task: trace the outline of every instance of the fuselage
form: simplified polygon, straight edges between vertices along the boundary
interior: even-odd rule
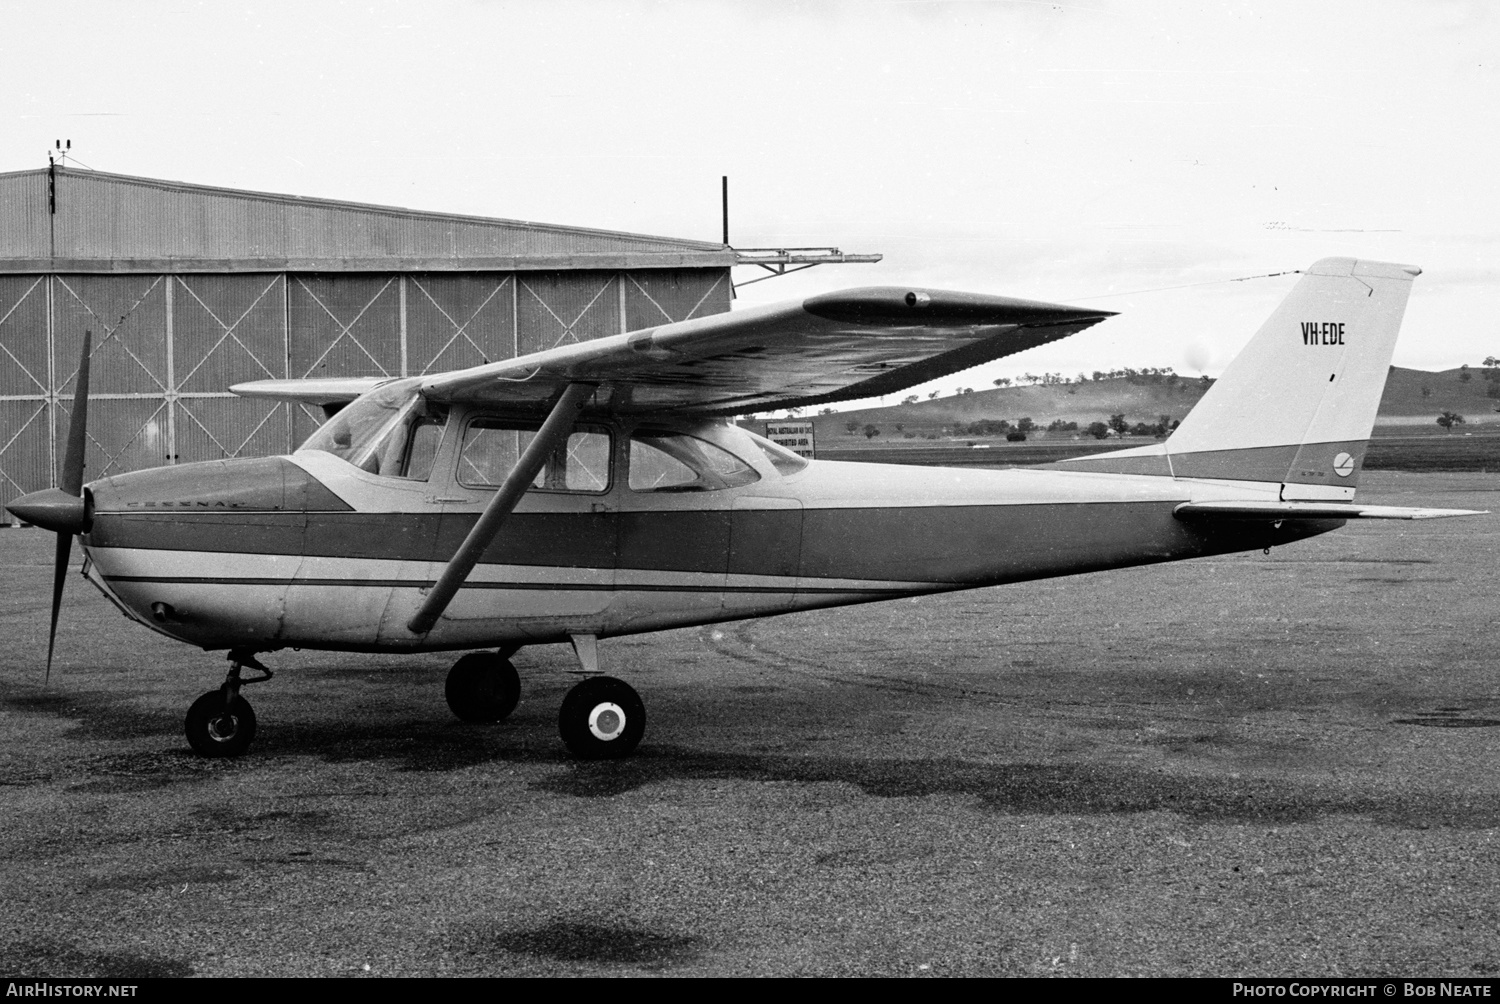
[[[400,652],[552,642],[583,634],[604,637],[1267,547],[1333,529],[1342,521],[1203,525],[1173,516],[1184,501],[1275,496],[1280,485],[1029,469],[983,470],[798,460],[730,424],[589,419],[592,439],[577,440],[579,476],[571,468],[529,490],[434,628],[418,636],[406,624],[496,490],[470,444],[510,434],[474,409],[454,408],[425,462],[397,477],[314,448],[272,458],[217,461],[131,473],[92,483],[93,520],[85,536],[86,574],[134,620],[199,647],[267,651],[284,647]],[[691,467],[696,456],[710,458],[699,481],[682,482],[652,451],[664,451]]]

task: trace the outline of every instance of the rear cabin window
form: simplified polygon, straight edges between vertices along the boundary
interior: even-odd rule
[[[797,454],[773,442],[746,430],[746,433],[778,472],[784,476],[793,474],[803,470],[808,466],[808,460]]]
[[[471,487],[499,487],[536,435],[538,424],[503,418],[482,417],[467,423],[460,449],[458,482]],[[547,491],[597,493],[607,492],[610,484],[610,436],[605,428],[575,427],[566,440],[555,449],[532,482],[532,488]]]
[[[719,490],[747,485],[759,481],[759,475],[747,464],[726,450],[698,438],[679,433],[638,430],[630,439],[628,484],[631,490],[639,492],[694,492]]]

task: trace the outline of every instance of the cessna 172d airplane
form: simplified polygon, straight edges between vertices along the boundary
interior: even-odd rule
[[[410,378],[261,381],[231,388],[240,395],[323,405],[333,416],[290,456],[215,461],[144,470],[82,483],[90,340],[85,339],[60,486],[11,502],[15,516],[58,533],[48,668],[72,537],[82,540],[85,576],[133,621],[189,644],[229,652],[228,679],[191,706],[185,724],[190,745],[203,756],[237,756],[252,742],[256,719],[239,688],[271,677],[256,657],[287,647],[390,653],[474,649],[455,663],[445,684],[448,705],[464,721],[499,722],[515,708],[521,684],[509,657],[526,644],[571,642],[585,677],[562,701],[560,737],[579,758],[626,756],[644,735],[644,704],[628,684],[599,673],[598,638],[1268,547],[1331,531],[1350,519],[1455,516],[1465,511],[1361,506],[1354,490],[1416,267],[1332,257],[1316,263],[1166,442],[1027,469],[974,470],[806,460],[727,421],[732,415],[883,395],[1073,334],[1110,316],[1108,312],[983,295],[905,288],[864,288],[663,325],[452,372]]]

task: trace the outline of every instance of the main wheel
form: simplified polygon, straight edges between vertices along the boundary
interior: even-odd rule
[[[224,691],[218,689],[205,693],[190,706],[185,719],[185,729],[187,740],[194,751],[203,757],[234,757],[244,753],[254,738],[256,727],[255,715],[247,701],[237,695],[226,707]]]
[[[465,655],[451,669],[446,681],[445,696],[451,711],[462,721],[482,723],[501,721],[517,707],[520,693],[520,678],[511,662],[495,653],[482,652]]]
[[[621,680],[609,677],[592,677],[582,681],[570,690],[563,701],[559,716],[559,734],[571,753],[582,759],[602,759],[628,756],[636,747],[644,734],[645,714],[643,702],[632,688]]]

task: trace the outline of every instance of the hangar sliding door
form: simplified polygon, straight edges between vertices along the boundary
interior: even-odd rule
[[[512,357],[516,354],[516,276],[512,273],[430,273],[404,276],[404,355],[407,375],[419,375],[469,367]]]
[[[394,377],[402,375],[402,349],[399,276],[392,274],[327,273],[323,274],[292,274],[287,277],[287,376],[292,379],[361,376]],[[301,442],[324,421],[319,409],[300,406],[292,411],[292,441]]]
[[[274,402],[238,398],[227,391],[233,384],[253,380],[285,378],[287,361],[286,314],[286,277],[280,274],[174,275],[169,287],[174,402],[172,428],[175,447],[170,463],[283,453],[290,449],[287,408]]]
[[[622,272],[624,287],[623,307],[627,329],[632,331],[656,325],[724,312],[730,308],[732,289],[726,270],[710,280],[702,270],[680,269]]]
[[[47,309],[48,284],[46,276],[0,276],[0,506],[20,496],[53,485],[48,400],[51,384],[51,367]]]
[[[166,277],[161,275],[60,275],[53,278],[52,330],[54,363],[52,385],[57,396],[53,427],[54,440],[60,453],[70,419],[81,343],[86,329],[93,334],[84,478],[88,480],[168,463],[168,345],[166,321]]]

